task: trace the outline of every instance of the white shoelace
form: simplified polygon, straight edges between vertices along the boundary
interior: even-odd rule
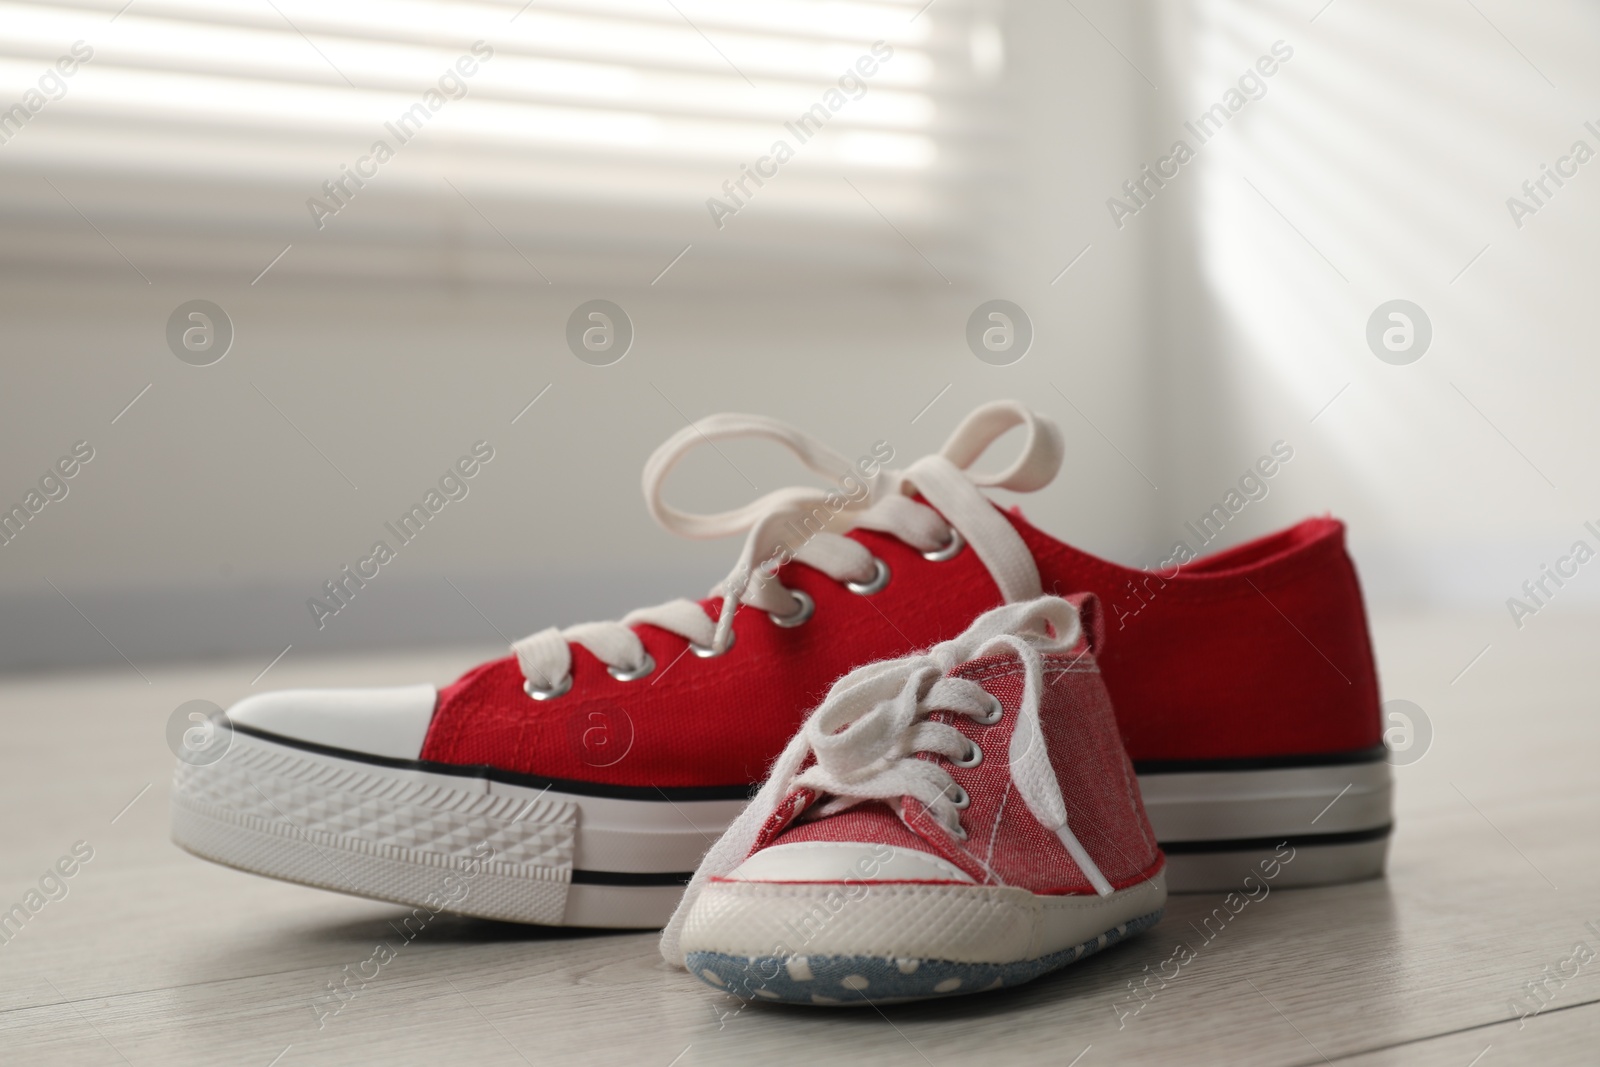
[[[978,489],[988,487],[1035,492],[1055,478],[1064,452],[1056,424],[1012,400],[981,405],[962,422],[939,453],[924,457],[903,470],[881,470],[853,501],[836,490],[799,486],[775,490],[740,508],[709,515],[677,510],[662,499],[665,479],[696,446],[736,438],[763,438],[784,446],[812,471],[836,480],[860,475],[846,459],[798,429],[762,416],[727,414],[709,416],[673,435],[651,456],[644,469],[643,488],[648,508],[663,528],[686,537],[707,539],[749,532],[734,570],[710,594],[724,599],[715,622],[697,602],[681,599],[631,612],[621,620],[546,629],[513,643],[531,697],[559,696],[570,687],[571,644],[582,644],[620,678],[644,676],[653,666],[633,627],[647,623],[681,636],[705,656],[721,654],[731,645],[733,616],[741,603],[770,613],[775,618],[798,618],[805,605],[772,577],[773,563],[786,557],[806,563],[837,581],[868,583],[879,565],[864,545],[842,534],[853,527],[888,533],[929,554],[952,545],[957,535],[978,554],[1009,604],[1039,596],[1041,588],[1037,567],[1023,540]],[[1000,435],[1020,424],[1028,430],[1021,454],[1007,469],[992,475],[968,470]],[[829,528],[813,534],[797,549],[787,541],[821,515]],[[909,499],[919,492],[933,507]]]
[[[914,797],[959,840],[966,836],[960,824],[963,793],[940,764],[917,757],[919,752],[937,753],[955,762],[967,762],[974,744],[951,725],[928,720],[929,711],[946,710],[983,720],[992,716],[995,701],[977,682],[945,676],[961,664],[994,652],[1013,651],[1024,666],[1024,690],[1008,753],[1012,782],[1036,820],[1054,832],[1100,896],[1114,891],[1068,825],[1067,808],[1045,744],[1039,709],[1046,655],[1070,652],[1082,634],[1078,610],[1060,597],[1044,596],[1027,602],[1002,606],[980,616],[962,635],[922,653],[863,666],[839,679],[779,757],[762,789],[702,860],[663,936],[660,948],[665,959],[682,967],[681,934],[685,918],[706,881],[734,870],[749,854],[772,813],[795,789],[808,788],[828,798],[810,813],[825,816],[873,799],[896,803],[903,797]]]

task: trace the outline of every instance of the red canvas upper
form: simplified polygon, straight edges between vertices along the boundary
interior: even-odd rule
[[[1043,894],[1093,894],[1095,889],[1056,835],[1036,820],[1012,783],[1008,752],[1023,695],[1023,666],[1014,654],[972,660],[951,673],[977,682],[998,699],[1004,712],[999,722],[985,726],[959,714],[935,711],[929,718],[952,725],[982,749],[986,757],[977,767],[963,768],[928,752],[917,757],[938,762],[971,799],[960,820],[967,838],[955,838],[916,799],[902,799],[903,819],[886,803],[871,802],[810,822],[800,817],[815,798],[803,788],[777,809],[753,849],[809,841],[868,842],[929,852],[954,864],[979,884],[1010,885]],[[1042,688],[1039,712],[1046,745],[1069,814],[1068,826],[1114,890],[1152,878],[1163,862],[1139,796],[1133,772],[1118,736],[1109,695],[1085,643],[1069,654],[1045,657],[1047,684]]]
[[[889,586],[870,596],[859,595],[803,563],[789,562],[777,574],[783,586],[808,592],[817,606],[809,623],[781,629],[762,611],[742,608],[734,618],[735,645],[719,657],[686,656],[686,639],[645,624],[636,629],[658,669],[637,681],[618,681],[582,646],[572,646],[572,690],[542,703],[527,697],[519,663],[513,656],[482,664],[442,691],[421,758],[619,787],[709,787],[755,783],[835,679],[861,664],[901,656],[960,634],[979,614],[1002,603],[999,590],[971,547],[946,562],[933,562],[891,535],[857,529],[850,533],[890,566]],[[1140,761],[1203,761],[1345,752],[1377,746],[1381,735],[1376,676],[1356,573],[1344,547],[1344,524],[1330,518],[1316,519],[1162,573],[1127,568],[1083,553],[1038,530],[1014,511],[1004,513],[1035,556],[1045,593],[1094,592],[1105,604],[1108,637],[1100,664],[1129,757]],[[703,602],[714,618],[722,601]]]

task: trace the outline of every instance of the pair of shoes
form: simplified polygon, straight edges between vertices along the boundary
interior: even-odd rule
[[[648,508],[665,528],[694,538],[748,534],[736,566],[711,597],[636,610],[621,620],[540,631],[447,686],[261,693],[230,708],[227,752],[207,765],[179,764],[172,794],[172,836],[179,845],[209,860],[291,881],[413,905],[437,902],[444,877],[471,870],[470,890],[451,910],[506,921],[604,927],[661,927],[673,913],[709,842],[733,823],[772,764],[837,679],[864,665],[897,660],[960,635],[989,609],[1030,603],[1046,593],[1093,593],[1105,608],[1108,643],[1096,656],[1174,891],[1236,887],[1242,874],[1286,842],[1297,854],[1277,886],[1347,881],[1381,874],[1391,819],[1376,678],[1359,587],[1336,520],[1320,518],[1212,555],[1180,554],[1184,562],[1156,572],[1126,568],[1072,548],[990,501],[983,490],[1042,491],[1062,469],[1064,448],[1056,425],[1017,402],[996,402],[969,414],[939,452],[898,468],[886,442],[854,463],[789,425],[756,416],[713,415],[671,437],[646,464]],[[701,516],[674,508],[661,495],[668,474],[696,446],[749,437],[784,445],[831,487],[782,489],[731,512]],[[979,473],[973,465],[1003,434],[1021,427],[1021,453],[999,473]]]
[[[1166,897],[1165,861],[1146,816],[1095,656],[1105,640],[1098,605],[1090,595],[1043,598],[990,610],[960,636],[922,653],[861,667],[840,679],[780,756],[760,792],[708,854],[662,938],[663,957],[740,999],[829,1005],[918,999],[980,992],[1020,984],[1100,950],[1159,921]]]

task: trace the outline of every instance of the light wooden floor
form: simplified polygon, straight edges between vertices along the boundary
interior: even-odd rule
[[[365,960],[401,909],[251,877],[189,858],[166,840],[166,794],[171,762],[161,731],[172,708],[195,697],[227,704],[245,692],[262,663],[159,670],[22,678],[0,681],[1,905],[7,907],[80,839],[95,855],[9,944],[0,945],[0,1063],[105,1065],[562,1064],[856,1063],[921,1065],[1162,1063],[1475,1065],[1600,1062],[1600,954],[1563,983],[1555,976],[1579,944],[1600,953],[1600,621],[1541,615],[1518,634],[1502,619],[1388,618],[1377,629],[1386,696],[1412,699],[1431,716],[1435,740],[1422,761],[1399,770],[1399,824],[1387,880],[1333,889],[1277,891],[1245,911],[1120,1031],[1113,1003],[1220,899],[1176,896],[1162,925],[1144,937],[1020,990],[922,1006],[830,1012],[733,1003],[658,960],[652,935],[573,933],[440,918],[320,1031],[311,1001],[342,968]],[[298,662],[290,654],[257,687],[445,680],[474,659],[467,654]],[[1544,976],[1549,1007],[1519,1027],[1510,1002]]]

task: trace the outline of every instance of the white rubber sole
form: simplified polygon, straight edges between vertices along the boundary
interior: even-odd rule
[[[858,882],[852,885],[744,882],[719,882],[706,885],[686,918],[681,941],[689,971],[717,989],[745,998],[827,1005],[893,1001],[978,992],[1019,984],[1079,959],[1157,921],[1167,898],[1162,874],[1104,897],[1092,895],[1046,896],[1009,886]]]
[[[448,908],[464,915],[524,923],[602,927],[648,927],[665,925],[697,860],[744,806],[744,800],[645,800],[579,795],[468,776],[381,765],[295,747],[235,730],[226,756],[207,766],[178,765],[173,782],[171,832],[174,843],[203,858],[270,877],[415,906],[437,901],[446,876],[473,874],[465,897]]]
[[[1357,762],[1306,766],[1194,771],[1141,770],[1139,781],[1142,798],[1158,840],[1167,855],[1168,886],[1171,892],[1227,891],[1238,888],[1242,877],[1261,871],[1263,862],[1280,861],[1273,885],[1283,887],[1337,884],[1382,876],[1393,819],[1393,786],[1390,766],[1376,749],[1370,758]],[[1283,863],[1280,845],[1286,845],[1294,858]]]
[[[1000,886],[862,881],[850,886],[812,883],[729,881],[706,883],[685,920],[681,943],[684,953],[711,952],[749,957],[841,954],[970,963],[1008,964],[1034,959],[1084,942],[1117,925],[1163,909],[1167,894],[1163,873],[1102,898],[1094,894],[1045,896],[1012,886]]]
[[[498,920],[552,925],[639,928],[664,926],[703,853],[745,805],[742,799],[698,799],[666,790],[651,798],[600,796],[386,761],[377,762],[235,730],[225,757],[205,767],[178,765],[172,795],[172,838],[178,845],[203,858],[270,877],[435,910],[442,898],[457,913]],[[1143,773],[1139,781],[1157,837],[1169,855],[1165,882],[1173,892],[1237,889],[1247,876],[1276,861],[1274,887],[1338,883],[1381,875],[1391,819],[1389,767],[1380,761],[1308,767]]]

